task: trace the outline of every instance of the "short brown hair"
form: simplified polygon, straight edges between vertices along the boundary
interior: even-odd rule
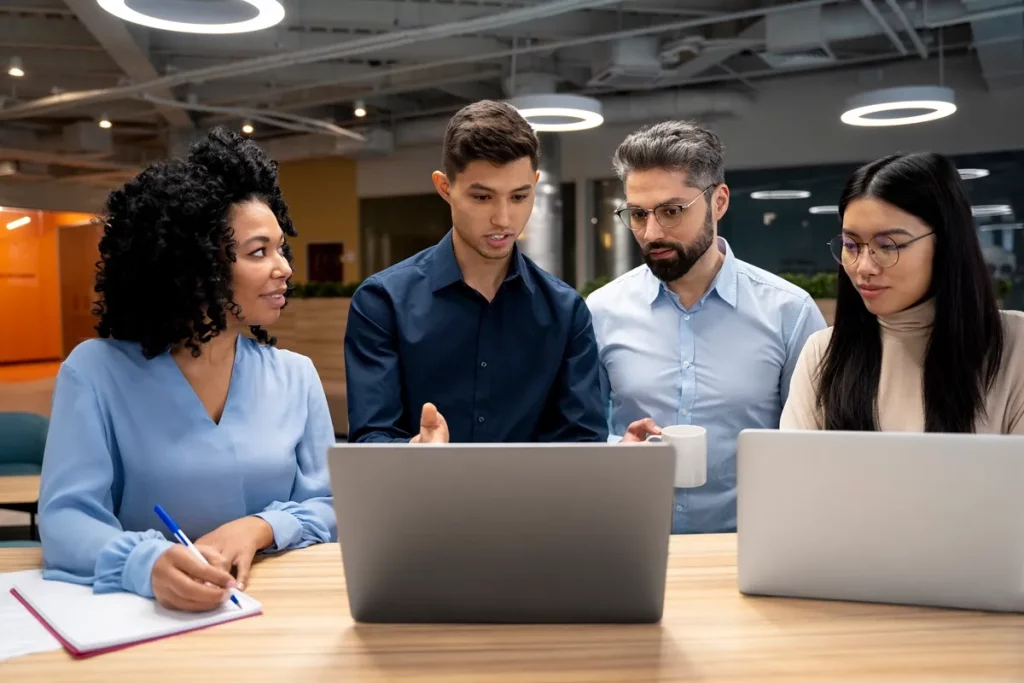
[[[463,171],[471,161],[486,160],[500,167],[528,156],[535,171],[539,166],[539,141],[531,126],[514,107],[502,102],[483,100],[466,106],[454,115],[449,122],[445,133],[442,160],[444,171],[449,180],[453,182],[457,174]]]

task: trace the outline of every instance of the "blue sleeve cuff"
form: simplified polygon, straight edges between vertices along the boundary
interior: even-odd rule
[[[274,536],[274,546],[265,550],[270,551],[278,551],[286,549],[298,543],[303,533],[302,526],[298,519],[289,512],[279,509],[268,509],[254,515],[264,520],[271,526]]]
[[[609,434],[607,441],[611,444],[616,444],[621,442],[623,438],[621,435]]]
[[[111,541],[102,549],[97,559],[93,587],[95,593],[105,593],[126,591],[150,598],[154,597],[152,587],[152,569],[159,556],[175,544],[154,530],[142,532],[131,532],[122,534]]]

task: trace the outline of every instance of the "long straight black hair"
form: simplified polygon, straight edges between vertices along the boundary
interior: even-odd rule
[[[1003,354],[1004,336],[996,295],[975,230],[970,204],[956,168],[947,158],[933,153],[888,156],[860,168],[852,175],[842,194],[839,210],[841,219],[852,200],[869,197],[880,199],[922,220],[934,231],[935,249],[929,295],[935,299],[935,317],[924,361],[923,384],[925,432],[974,432],[976,417],[984,414],[986,394],[998,372]],[[824,412],[826,430],[876,430],[877,396],[880,379],[882,355],[879,322],[867,309],[845,269],[839,268],[834,329],[818,374],[817,406]]]

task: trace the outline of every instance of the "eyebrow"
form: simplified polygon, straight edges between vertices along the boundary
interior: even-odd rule
[[[243,242],[242,247],[247,247],[255,243],[264,244],[264,245],[268,244],[272,241],[269,237],[262,235],[258,235],[250,238]],[[285,237],[283,233],[279,242],[285,242]]]
[[[687,203],[689,200],[684,199],[680,197],[672,197],[659,203],[655,206],[662,206],[672,204],[677,204],[681,205]],[[626,207],[629,208],[644,208],[639,205],[627,202]]]
[[[494,189],[479,183],[472,183],[469,187],[469,189],[474,189],[489,192],[495,194],[501,194],[496,190]],[[529,190],[532,186],[528,184],[516,188],[511,191],[510,194]]]
[[[875,233],[875,236],[880,236],[903,235],[909,237],[914,237],[914,235],[908,231],[902,228],[892,228]],[[853,230],[844,229],[842,233],[857,237],[861,236]]]

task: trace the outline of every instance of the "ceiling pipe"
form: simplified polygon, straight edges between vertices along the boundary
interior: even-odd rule
[[[262,72],[273,69],[353,56],[361,56],[381,50],[460,35],[487,31],[506,26],[544,19],[582,9],[589,9],[618,3],[621,0],[554,0],[544,4],[524,7],[506,12],[450,23],[391,32],[348,41],[334,45],[313,48],[176,73],[142,83],[108,89],[62,93],[0,110],[0,120],[8,120],[57,111],[88,104],[132,97],[159,89],[170,88],[194,82],[203,82]]]
[[[216,106],[162,99],[149,95],[142,95],[140,99],[162,107],[174,107],[194,111],[225,115],[258,121],[280,128],[297,132],[328,135],[347,138],[360,142],[366,141],[364,136],[340,127],[330,122],[274,110]]]
[[[927,59],[929,54],[928,48],[925,45],[912,22],[899,4],[897,0],[885,0],[888,6],[900,22],[918,53],[921,59]]]
[[[907,55],[908,51],[902,41],[883,16],[875,5],[873,0],[861,0],[861,3],[864,8],[876,21],[890,41],[902,55]]]

